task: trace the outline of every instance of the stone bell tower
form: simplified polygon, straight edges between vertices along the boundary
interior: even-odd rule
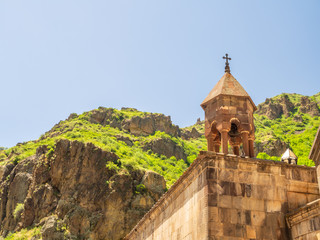
[[[228,60],[231,60],[226,53],[226,56],[222,58],[226,59],[225,73],[201,104],[201,106],[205,112],[205,134],[208,145],[208,151],[220,152],[220,145],[224,154],[228,154],[228,142],[232,148],[235,155],[240,155],[240,146],[242,145],[245,156],[254,157],[254,140],[255,138],[254,131],[253,112],[257,109],[254,103],[248,94],[236,79],[231,74]]]

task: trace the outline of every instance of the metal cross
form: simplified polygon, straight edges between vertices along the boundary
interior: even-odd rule
[[[224,55],[223,58],[224,59],[226,59],[225,71],[226,73],[230,73],[230,69],[228,60],[231,60],[231,58],[229,58],[227,52],[225,57]]]
[[[225,57],[224,55],[223,58],[224,59],[226,59],[226,64],[228,64],[228,60],[231,60],[231,58],[229,58],[227,52]]]

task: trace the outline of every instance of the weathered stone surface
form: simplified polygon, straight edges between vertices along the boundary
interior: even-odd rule
[[[147,135],[154,134],[156,130],[157,131],[161,131],[173,136],[179,136],[181,135],[179,127],[173,125],[170,117],[160,114],[150,114],[143,117],[137,116],[135,116],[130,119],[125,120],[122,124],[122,128],[126,130],[135,135]]]
[[[299,111],[303,113],[307,113],[311,115],[312,116],[318,116],[320,115],[319,108],[316,102],[312,101],[311,101],[309,97],[303,96],[301,99],[301,101]]]
[[[266,115],[268,118],[273,119],[279,118],[282,115],[288,117],[294,109],[296,109],[301,113],[306,113],[311,115],[312,116],[318,116],[320,115],[319,108],[318,104],[311,98],[306,96],[301,97],[301,101],[297,103],[292,103],[289,98],[288,95],[284,94],[279,97],[280,98],[276,100],[268,99],[263,103],[258,105],[258,109],[256,113],[259,114]],[[299,122],[303,120],[302,119],[300,115],[295,115],[294,120]]]
[[[287,218],[288,225],[291,231],[292,237],[292,239],[318,239],[319,236],[320,238],[320,199],[317,200],[306,205],[297,210],[293,211],[286,216]]]
[[[56,145],[54,152],[48,156],[45,147],[38,148],[36,155],[19,163],[0,185],[1,189],[0,214],[1,226],[0,230],[2,235],[6,235],[10,231],[39,224],[42,228],[42,239],[62,239],[65,233],[59,226],[60,222],[67,228],[71,239],[119,239],[125,236],[128,232],[159,198],[165,190],[165,182],[162,176],[155,173],[138,170],[122,174],[106,168],[107,160],[117,163],[118,157],[113,153],[103,151],[92,144],[85,144],[77,141],[59,140]],[[18,203],[24,205],[21,217],[16,218],[12,215]],[[144,192],[137,192],[136,187],[140,184],[147,184]]]
[[[159,138],[157,139],[156,139],[146,143],[143,148],[145,151],[150,150],[158,154],[163,155],[169,158],[173,156],[178,160],[182,159],[185,160],[187,159],[187,156],[184,151],[183,148],[170,139],[168,138]]]
[[[161,199],[143,218],[133,230],[127,235],[126,239],[136,240],[149,239],[291,239],[286,224],[285,214],[308,203],[312,199],[319,198],[319,192],[315,174],[315,168],[290,165],[280,162],[245,158],[241,158],[208,152],[202,152],[185,173]],[[307,229],[316,228],[317,223],[313,222]]]
[[[284,142],[279,139],[278,139],[275,141],[257,142],[256,141],[254,145],[255,147],[255,154],[257,154],[260,152],[264,152],[268,154],[270,156],[280,156],[285,152],[288,147],[288,145]]]
[[[1,199],[0,204],[0,223],[6,231],[13,231],[17,224],[20,219],[21,211],[18,216],[14,216],[13,214],[18,205],[23,203],[26,197],[31,180],[32,172],[35,163],[34,158],[28,158],[21,162],[13,168],[13,165],[7,166],[4,176],[6,176],[0,183],[0,195]]]
[[[64,239],[64,234],[61,232],[57,231],[57,217],[53,216],[51,216],[47,218],[44,224],[41,229],[41,235],[43,240],[59,240]]]
[[[201,133],[197,131],[197,129],[193,127],[191,131],[187,130],[183,130],[181,133],[181,136],[182,138],[187,140],[193,138],[199,138],[203,133],[201,135]]]
[[[267,98],[265,102],[261,104],[258,105],[258,109],[256,113],[265,115],[271,119],[275,119],[281,116],[282,114],[288,117],[294,108],[294,104],[290,101],[288,95],[284,94],[275,102],[271,99]]]

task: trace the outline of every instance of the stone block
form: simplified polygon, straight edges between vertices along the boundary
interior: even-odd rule
[[[270,187],[272,183],[272,180],[270,175],[269,174],[265,174],[262,173],[258,174],[254,174],[253,182],[256,184],[261,185],[269,186]]]
[[[222,236],[223,234],[223,224],[221,223],[215,222],[211,222],[213,223],[209,223],[209,236]]]
[[[307,193],[312,194],[319,194],[318,184],[312,183],[307,183],[308,189],[307,188]]]
[[[230,169],[238,169],[238,163],[240,163],[236,160],[233,160],[229,161],[225,161],[224,167]]]
[[[216,193],[212,194],[208,194],[208,205],[209,207],[213,207],[217,206],[218,202],[218,194]],[[222,200],[219,200],[219,204],[220,202]]]
[[[221,181],[225,181],[230,182],[234,181],[234,172],[235,172],[234,170],[224,169],[219,169],[219,180]]]
[[[248,225],[246,225],[246,239],[256,239],[256,231],[255,227]]]
[[[246,210],[263,211],[265,211],[265,200],[256,199],[248,198],[243,198],[242,201],[242,208]]]
[[[231,213],[230,219],[230,223],[233,224],[245,224],[245,218],[244,211],[236,209],[230,209],[230,215]]]
[[[238,171],[238,179],[240,183],[252,183],[253,181],[253,176],[252,172],[246,171]]]
[[[257,239],[265,239],[272,240],[277,239],[276,236],[276,230],[275,232],[272,228],[264,226],[259,226],[261,227],[257,228]]]
[[[217,207],[211,207],[207,208],[209,209],[209,217],[208,215],[209,222],[219,222],[219,212]]]
[[[224,195],[237,196],[241,195],[241,188],[240,184],[232,182],[222,181],[220,181],[219,185],[223,190],[221,194]]]
[[[238,168],[239,170],[243,170],[252,172],[256,171],[257,167],[258,166],[254,163],[247,162],[243,161],[239,161]]]
[[[274,229],[282,227],[280,225],[280,218],[283,217],[284,219],[284,216],[282,216],[278,213],[267,213],[266,216],[266,226],[268,227],[272,227],[270,228]]]
[[[242,197],[249,197],[247,198],[251,197],[252,191],[252,186],[251,184],[241,183],[240,182],[241,192]]]
[[[319,198],[319,195],[313,194],[307,194],[307,201],[308,203],[313,201]]]
[[[255,226],[264,226],[266,223],[266,216],[265,212],[259,211],[251,211],[251,217],[252,225]]]
[[[287,201],[287,199],[286,188],[282,187],[275,187],[274,196],[274,200],[279,200],[283,202],[283,201]]]
[[[275,189],[269,186],[261,185],[253,185],[252,190],[252,198],[263,199],[271,199],[271,200],[275,198]]]
[[[224,208],[232,208],[232,197],[228,195],[223,195],[219,196],[218,202],[218,206]]]
[[[236,226],[234,224],[226,223],[224,224],[223,225],[223,235],[226,236],[235,237],[235,230]]]
[[[232,197],[232,207],[235,209],[242,209],[242,200],[243,198],[239,196],[239,198],[237,195],[236,197]]]
[[[208,193],[215,193],[220,195],[223,194],[224,190],[221,186],[222,185],[218,184],[216,180],[208,180]]]
[[[289,181],[287,189],[288,191],[295,192],[305,193],[308,187],[307,183],[305,182],[298,181],[292,180],[290,181]]]
[[[277,201],[269,200],[267,201],[266,202],[266,208],[267,212],[280,212],[281,210],[282,205],[281,201]]]
[[[231,221],[230,222],[231,218],[231,209],[229,208],[219,208],[219,218],[222,223],[230,223]]]
[[[271,170],[272,166],[268,164],[262,163],[258,163],[257,166],[257,172],[264,173],[269,173],[273,172]]]
[[[207,179],[213,180],[217,179],[217,168],[208,168],[207,173]]]
[[[307,202],[307,198],[306,194],[293,192],[287,192],[288,206],[289,210],[293,210],[298,208],[306,204]]]

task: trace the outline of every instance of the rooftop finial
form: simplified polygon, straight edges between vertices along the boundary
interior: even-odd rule
[[[227,52],[225,57],[224,55],[223,58],[223,59],[227,59],[226,60],[225,72],[230,73],[230,69],[228,60],[231,60],[231,58],[229,58]]]

